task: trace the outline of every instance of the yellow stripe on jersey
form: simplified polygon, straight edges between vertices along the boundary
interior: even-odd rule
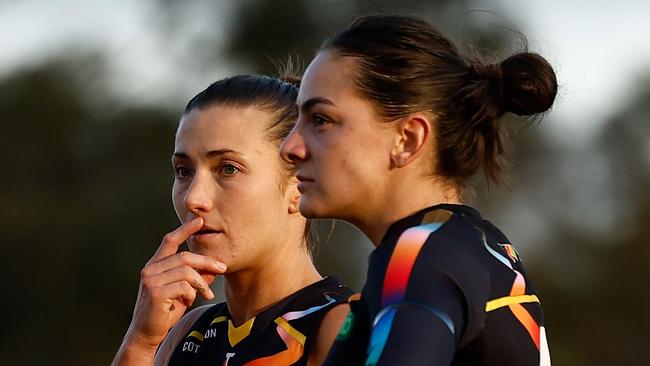
[[[425,214],[422,220],[421,225],[425,225],[431,223],[437,222],[438,223],[445,223],[453,216],[453,212],[448,210],[442,209],[435,209],[437,210],[430,211]]]
[[[225,316],[221,316],[217,317],[212,321],[210,325],[211,325],[226,321],[228,318]]]
[[[255,318],[255,316],[243,324],[238,327],[235,327],[230,319],[228,321],[228,336],[231,347],[233,347],[249,335],[251,331]]]
[[[277,317],[274,322],[283,329],[297,341],[302,345],[304,346],[306,340],[306,336],[299,331],[292,327],[286,320],[281,317]]]
[[[201,341],[205,340],[204,339],[204,335],[197,331],[193,331],[188,335],[188,339],[189,337],[193,337]]]
[[[488,312],[495,310],[502,307],[508,306],[514,304],[528,303],[535,302],[539,303],[540,301],[536,295],[521,295],[517,296],[509,296],[503,297],[489,301],[486,304],[485,311]]]

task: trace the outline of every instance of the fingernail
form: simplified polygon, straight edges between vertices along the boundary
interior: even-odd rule
[[[213,299],[215,296],[212,290],[210,288],[209,290],[209,299]]]
[[[224,263],[220,262],[215,262],[214,264],[215,268],[219,271],[224,272],[226,271],[227,267]]]

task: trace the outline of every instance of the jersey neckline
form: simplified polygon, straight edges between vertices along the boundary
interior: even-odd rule
[[[429,212],[440,209],[462,214],[463,216],[467,216],[478,220],[482,220],[480,213],[475,208],[462,204],[443,203],[430,206],[408,216],[398,220],[390,225],[376,249],[387,246],[383,243],[395,241],[391,239],[397,234],[399,234],[409,228],[415,226],[420,225],[424,216]]]
[[[335,284],[341,286],[342,284],[339,278],[332,276],[325,276],[324,278],[300,289],[263,310],[252,318],[245,320],[247,321],[239,326],[241,326],[252,319],[255,319],[255,323],[263,324],[272,321],[276,318],[277,309],[284,307],[291,303],[293,301],[300,298],[302,294],[311,291],[313,288],[324,287]],[[227,302],[214,305],[218,306],[222,304],[225,308],[225,315],[229,321],[232,321],[232,316],[229,310]]]

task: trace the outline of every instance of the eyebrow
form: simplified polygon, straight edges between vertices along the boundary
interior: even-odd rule
[[[229,154],[229,153],[238,155],[242,156],[243,154],[235,150],[231,149],[219,149],[215,150],[212,150],[206,153],[207,158],[213,158],[218,157],[222,155]],[[174,157],[182,159],[190,160],[189,156],[184,152],[180,151],[178,152],[174,152],[173,157]]]
[[[329,105],[336,106],[336,104],[330,100],[322,97],[315,97],[309,99],[302,104],[300,108],[302,111],[306,111],[312,108],[317,104],[321,104],[320,103]]]

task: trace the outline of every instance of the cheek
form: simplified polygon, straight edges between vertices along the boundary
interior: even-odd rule
[[[241,235],[248,235],[253,233],[263,218],[268,216],[275,217],[281,204],[279,196],[279,188],[274,180],[258,178],[259,179],[250,179],[233,189],[232,189],[219,200],[218,206],[221,214],[229,223],[233,228],[237,228]]]
[[[259,239],[271,239],[282,235],[286,229],[283,225],[282,216],[283,204],[279,197],[279,189],[275,183],[260,179],[256,187],[242,187],[237,193],[233,192],[231,202],[222,202],[218,207],[229,232],[229,241],[232,258],[238,258],[238,263],[242,264],[259,256],[264,254],[266,248],[260,246],[265,241]]]
[[[176,213],[179,218],[182,222],[182,217],[186,211],[185,206],[183,202],[184,197],[184,193],[180,186],[177,182],[174,182],[171,193],[173,206]]]
[[[345,148],[341,149],[340,158],[335,164],[331,164],[330,171],[330,178],[340,191],[354,196],[361,195],[362,197],[370,192],[380,188],[382,178],[386,173],[389,168],[388,156],[386,155],[382,146],[377,144],[373,144],[366,142]]]
[[[340,133],[335,135],[325,137],[313,144],[312,155],[316,170],[321,171],[326,174],[333,174],[338,170],[348,163],[349,158],[355,154],[355,152],[352,143],[345,133]]]

